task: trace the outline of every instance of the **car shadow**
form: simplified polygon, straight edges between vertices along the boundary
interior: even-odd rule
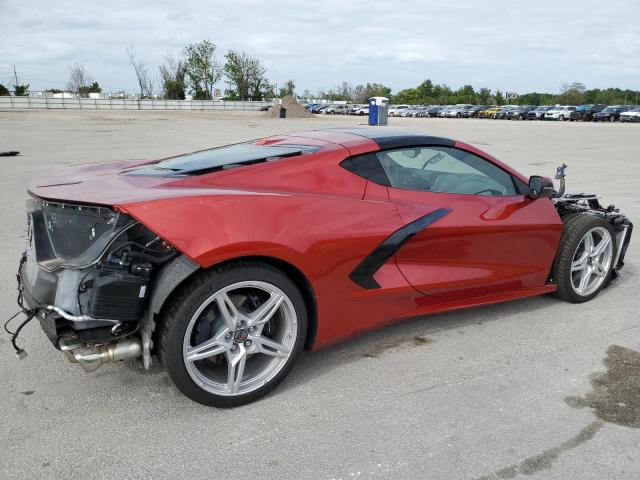
[[[502,320],[525,310],[532,313],[554,307],[561,301],[551,294],[496,304],[410,318],[326,348],[316,352],[304,352],[298,364],[274,393],[278,395],[299,384],[309,382],[328,373],[336,368],[352,363],[379,357],[391,350],[429,345],[435,341],[430,336],[445,331],[452,331],[472,325],[480,325]]]

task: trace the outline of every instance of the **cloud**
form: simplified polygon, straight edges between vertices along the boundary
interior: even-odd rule
[[[640,5],[636,0],[621,0],[604,3],[593,0],[540,1],[512,3],[505,0],[451,1],[322,0],[302,3],[291,0],[266,2],[259,0],[218,1],[114,0],[108,3],[32,0],[26,4],[17,0],[0,0],[0,82],[9,83],[13,65],[33,90],[65,85],[71,64],[82,63],[107,91],[136,90],[135,78],[127,62],[126,47],[134,45],[137,53],[154,72],[167,52],[178,51],[188,43],[209,38],[219,46],[221,57],[229,48],[242,49],[264,61],[268,78],[281,84],[291,78],[299,88],[315,91],[346,81],[351,83],[382,82],[396,90],[417,85],[426,78],[455,87],[468,83],[511,91],[556,91],[562,82],[580,81],[593,88],[613,86],[636,88],[640,62],[640,35],[637,28]]]

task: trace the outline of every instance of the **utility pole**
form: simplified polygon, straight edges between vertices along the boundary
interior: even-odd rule
[[[15,81],[15,86],[16,88],[19,84],[18,83],[18,79],[16,71],[15,65],[13,66]]]

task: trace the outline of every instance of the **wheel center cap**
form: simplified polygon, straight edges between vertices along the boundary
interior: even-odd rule
[[[239,329],[234,333],[233,338],[236,343],[244,343],[247,339],[249,335],[247,330],[245,329]]]

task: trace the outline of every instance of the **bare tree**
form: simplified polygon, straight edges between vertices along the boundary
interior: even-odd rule
[[[83,97],[88,97],[89,89],[90,84],[94,82],[93,78],[88,74],[83,65],[77,63],[72,67],[70,69],[71,71],[69,80],[66,85],[66,88],[71,92],[76,93]]]
[[[176,99],[181,100],[185,99],[185,90],[186,86],[185,82],[186,72],[186,61],[183,55],[180,54],[176,56],[170,54],[165,57],[165,63],[159,67],[160,78],[163,97],[167,99]]]
[[[129,57],[130,63],[133,68],[136,75],[140,91],[140,98],[150,98],[153,94],[153,84],[150,73],[143,62],[136,58],[134,47],[132,46],[127,48],[127,53]]]

